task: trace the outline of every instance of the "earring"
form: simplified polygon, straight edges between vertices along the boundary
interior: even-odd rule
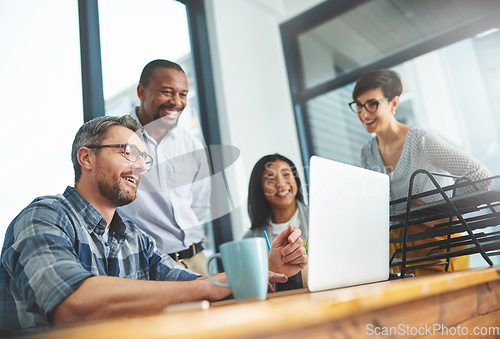
[[[392,114],[395,115],[396,113],[395,109],[393,112],[392,110]]]

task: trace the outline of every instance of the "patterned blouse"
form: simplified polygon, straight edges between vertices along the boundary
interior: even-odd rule
[[[390,190],[391,200],[408,196],[410,176],[416,169],[425,169],[431,172],[441,173],[467,177],[473,180],[483,179],[491,176],[490,171],[477,160],[468,154],[450,145],[435,134],[416,127],[411,127],[406,137],[401,156],[394,170],[389,174],[391,183]],[[363,167],[378,172],[387,173],[378,149],[378,141],[374,136],[362,149],[361,158]],[[436,188],[430,179],[424,174],[419,174],[414,178],[413,194],[424,192]],[[448,177],[434,176],[441,186],[453,185],[454,179]],[[423,199],[426,203],[442,199],[437,194]],[[392,207],[392,212],[405,208],[403,203]]]

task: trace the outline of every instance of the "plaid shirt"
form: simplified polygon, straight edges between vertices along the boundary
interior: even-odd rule
[[[67,187],[63,195],[41,197],[36,199],[15,218],[7,229],[1,255],[0,278],[0,330],[6,331],[47,325],[51,323],[51,313],[57,305],[74,292],[90,276],[110,276],[146,280],[192,280],[199,276],[176,265],[169,256],[160,254],[153,239],[138,229],[136,225],[129,220],[123,219],[116,212],[109,228],[109,237],[107,241],[102,238],[107,224],[101,214],[71,187]]]

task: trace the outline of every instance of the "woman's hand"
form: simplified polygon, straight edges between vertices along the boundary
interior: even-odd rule
[[[301,229],[294,229],[293,225],[289,225],[289,227],[280,233],[276,238],[271,245],[271,249],[269,255],[269,270],[278,273],[284,274],[288,277],[293,276],[302,270],[306,266],[308,258],[306,253],[306,249],[302,246],[303,241],[300,237],[301,233]]]

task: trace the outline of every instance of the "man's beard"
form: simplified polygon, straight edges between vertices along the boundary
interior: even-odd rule
[[[98,188],[101,195],[118,207],[121,206],[126,205],[134,201],[136,199],[128,196],[125,191],[122,190],[118,184],[112,186],[106,181],[98,181]]]

